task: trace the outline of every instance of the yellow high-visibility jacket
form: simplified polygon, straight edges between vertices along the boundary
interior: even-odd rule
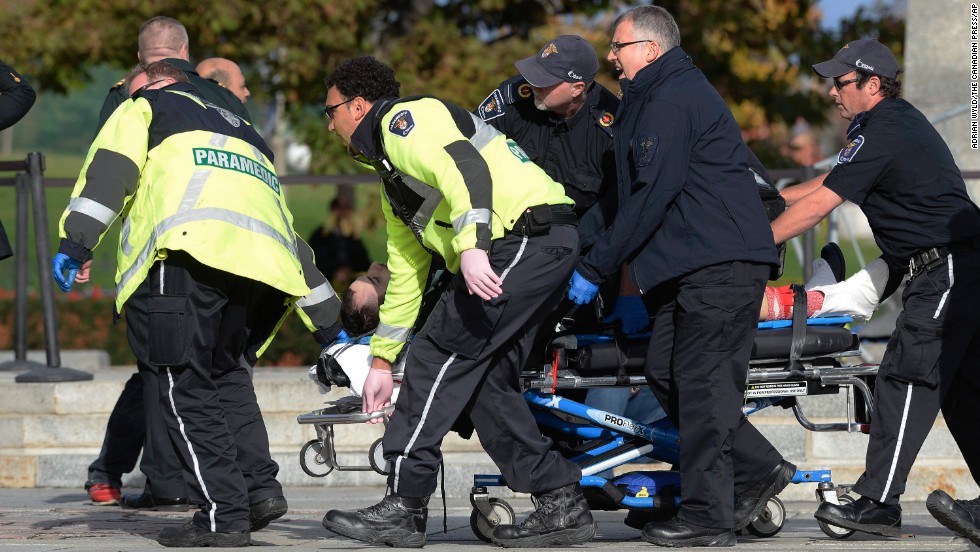
[[[230,112],[201,99],[191,84],[179,83],[162,89],[147,91],[123,103],[106,122],[91,147],[60,225],[61,251],[81,261],[89,257],[116,216],[123,219],[118,253],[116,309],[120,310],[157,259],[165,258],[168,250],[183,250],[206,266],[265,283],[296,299],[310,294],[298,256],[297,239],[268,147],[250,124]]]
[[[450,272],[458,273],[461,252],[473,248],[489,249],[492,240],[500,238],[512,228],[527,208],[539,205],[574,204],[562,187],[535,165],[515,142],[461,107],[430,97],[415,97],[398,100],[388,99],[377,101],[352,136],[352,146],[382,175],[383,208],[387,222],[387,253],[391,278],[380,313],[380,325],[371,341],[372,355],[393,361],[407,340],[417,317],[426,280],[433,257],[441,258]]]

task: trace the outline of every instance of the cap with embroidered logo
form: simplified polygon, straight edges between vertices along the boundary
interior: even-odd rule
[[[862,39],[850,42],[843,47],[832,59],[812,66],[813,71],[825,78],[835,78],[859,69],[886,78],[895,79],[901,70],[895,57],[891,50],[876,40],[870,39]]]
[[[582,37],[575,35],[561,35],[550,41],[535,55],[521,60],[515,63],[520,73],[532,86],[541,88],[553,86],[563,82],[592,82],[599,68],[599,62],[594,48]]]

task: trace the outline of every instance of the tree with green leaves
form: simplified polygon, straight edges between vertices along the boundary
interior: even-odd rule
[[[501,81],[517,72],[512,63],[535,52],[549,37],[576,32],[589,40],[603,59],[608,50],[608,24],[625,3],[608,0],[286,0],[266,3],[238,0],[207,4],[185,0],[132,3],[125,0],[0,1],[6,13],[0,20],[0,35],[6,39],[5,57],[15,61],[42,90],[60,92],[80,87],[99,63],[118,67],[121,74],[136,61],[136,39],[141,22],[155,15],[168,15],[181,21],[188,29],[194,58],[218,56],[235,60],[245,69],[254,103],[281,104],[281,112],[299,138],[313,147],[315,172],[347,172],[359,170],[329,133],[320,112],[326,92],[321,79],[343,58],[369,52],[395,67],[405,94],[430,93],[473,108]],[[798,117],[818,125],[826,120],[827,95],[808,78],[810,62],[832,55],[841,40],[880,35],[898,53],[902,26],[883,3],[845,23],[844,36],[822,29],[816,0],[668,0],[658,3],[674,14],[681,30],[683,46],[726,99],[743,129],[791,125]],[[598,79],[615,91],[615,75],[609,70]]]

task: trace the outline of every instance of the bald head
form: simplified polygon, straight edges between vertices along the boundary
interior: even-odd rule
[[[166,58],[176,58],[189,61],[189,39],[185,27],[177,20],[166,16],[158,16],[145,21],[141,27],[138,40],[138,57],[141,63],[145,65]]]
[[[203,77],[215,80],[234,94],[244,105],[251,93],[246,85],[245,79],[243,73],[238,65],[233,61],[223,58],[209,58],[200,62],[196,68],[197,73]]]

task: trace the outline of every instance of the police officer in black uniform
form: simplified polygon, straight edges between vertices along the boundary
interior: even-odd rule
[[[604,190],[615,185],[615,170],[611,128],[620,100],[611,92],[593,80],[600,66],[594,49],[583,37],[575,35],[561,35],[550,41],[535,55],[515,63],[521,74],[505,81],[484,100],[476,112],[481,118],[518,143],[531,159],[556,181],[563,184],[567,196],[575,200],[575,211],[580,217],[595,204]]]
[[[812,66],[817,75],[834,80],[829,91],[843,117],[850,120],[847,146],[839,153],[838,164],[830,173],[784,191],[789,208],[772,223],[776,241],[784,241],[807,230],[846,199],[862,207],[894,280],[909,274],[903,297],[903,307],[881,363],[875,386],[875,404],[865,470],[853,490],[862,497],[850,505],[822,504],[814,516],[836,526],[892,537],[901,534],[901,509],[899,503],[909,471],[940,410],[973,475],[980,482],[980,446],[976,425],[980,417],[980,372],[975,365],[980,349],[980,212],[969,196],[962,177],[945,142],[921,112],[900,97],[899,66],[891,51],[873,39],[849,42],[831,60]],[[975,501],[956,501],[942,491],[933,492],[926,505],[942,524],[977,541],[980,508]]]
[[[563,184],[567,196],[575,200],[575,213],[580,217],[579,232],[582,249],[587,250],[615,213],[616,195],[605,191],[615,189],[616,178],[611,128],[619,106],[619,98],[594,80],[600,66],[595,50],[582,36],[561,35],[548,42],[536,54],[515,63],[520,74],[505,81],[485,99],[476,111],[481,118],[517,142],[533,161],[556,181]],[[607,321],[621,320],[625,333],[633,333],[648,325],[649,317],[638,295],[627,280],[612,280],[603,286],[602,297],[618,297]],[[593,309],[584,309],[577,314],[576,321],[580,327],[595,322]],[[543,327],[553,327],[563,313],[558,312]],[[571,393],[570,398],[584,400],[583,393]],[[542,350],[539,343],[534,351]]]

